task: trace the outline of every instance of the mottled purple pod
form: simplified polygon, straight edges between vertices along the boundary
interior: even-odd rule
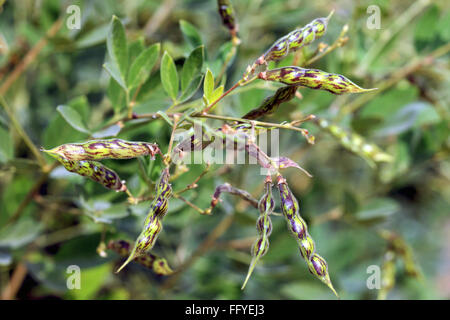
[[[258,78],[264,80],[277,82],[286,84],[290,86],[302,86],[314,89],[326,90],[331,93],[338,95],[345,93],[361,93],[376,90],[376,88],[366,89],[360,87],[342,75],[329,73],[316,69],[307,69],[294,66],[290,66],[264,71],[259,73]]]
[[[157,153],[161,153],[157,144],[152,143],[127,141],[119,139],[110,139],[108,140],[93,140],[82,143],[77,143],[65,144],[49,150],[42,150],[52,155],[58,155],[68,160],[76,161],[87,160],[118,159],[129,159],[149,155],[153,160]]]
[[[235,17],[235,13],[232,4],[230,0],[218,0],[218,5],[219,15],[221,16],[222,22],[229,30],[232,37],[236,37],[237,35],[238,29],[238,25]]]
[[[304,222],[299,213],[298,203],[288,186],[286,180],[281,175],[277,175],[277,183],[282,204],[281,204],[283,212],[290,230],[295,237],[297,241],[301,255],[306,262],[311,273],[312,273],[330,288],[336,296],[338,296],[331,282],[328,272],[328,268],[324,259],[315,252],[315,244],[308,232],[306,223]]]
[[[150,250],[152,249],[162,229],[162,225],[161,221],[168,210],[168,201],[172,194],[172,189],[169,180],[170,177],[169,172],[169,168],[165,168],[162,172],[158,183],[156,187],[157,194],[150,207],[149,212],[144,222],[144,227],[141,233],[135,242],[134,247],[128,258],[117,271],[118,274],[127,264],[135,258],[146,254]]]
[[[272,231],[272,223],[269,215],[273,212],[275,205],[272,195],[272,181],[270,176],[267,176],[265,183],[265,193],[261,198],[258,204],[260,215],[258,219],[256,224],[259,237],[254,243],[251,249],[252,261],[251,261],[248,273],[241,289],[244,289],[256,265],[260,258],[266,254],[269,248],[269,237]]]
[[[90,179],[102,185],[106,188],[117,191],[126,192],[127,188],[125,184],[125,181],[121,180],[117,173],[111,169],[110,169],[99,162],[93,161],[76,161],[68,160],[56,154],[51,155],[58,160],[68,171],[81,175]]]
[[[298,87],[294,86],[286,86],[278,89],[275,94],[265,99],[262,103],[258,108],[252,110],[242,117],[245,119],[257,119],[263,116],[273,114],[278,108],[281,103],[287,102],[294,98]]]
[[[329,278],[328,266],[326,262],[321,256],[316,253],[315,253],[308,262],[308,267],[310,272],[318,278],[331,289],[336,296],[339,296],[332,285],[330,277]]]
[[[166,259],[150,253],[145,254],[140,256],[136,256],[133,261],[147,268],[152,269],[156,274],[161,275],[169,275],[173,273],[173,272],[166,260]],[[123,257],[128,257],[130,254],[131,246],[130,242],[123,240],[111,240],[108,244],[108,248]]]
[[[302,28],[296,29],[278,40],[267,50],[263,56],[258,59],[255,63],[257,65],[269,62],[270,61],[276,61],[281,59],[289,53],[297,50],[312,43],[316,39],[322,37],[326,31],[329,19],[330,19],[333,13],[332,11],[328,17],[320,18],[315,19]]]

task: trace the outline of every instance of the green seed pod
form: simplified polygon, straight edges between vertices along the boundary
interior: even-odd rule
[[[233,7],[231,1],[227,0],[218,0],[218,8],[220,16],[221,16],[222,22],[229,30],[231,35],[234,37],[237,35],[238,29],[238,25],[235,18],[235,15]]]
[[[266,98],[258,108],[252,110],[242,117],[245,119],[250,119],[252,120],[257,119],[263,116],[273,114],[278,108],[281,103],[287,102],[294,98],[298,87],[296,86],[286,86],[278,89],[274,95]]]
[[[172,189],[169,180],[169,169],[165,168],[162,172],[158,183],[156,186],[156,191],[157,193],[155,198],[151,205],[149,212],[144,222],[144,227],[141,233],[135,242],[134,247],[128,258],[117,271],[118,274],[129,262],[135,258],[146,254],[150,250],[152,249],[162,229],[162,225],[161,221],[167,212],[168,210],[168,201],[172,194]]]
[[[267,176],[265,184],[265,193],[261,198],[258,204],[260,215],[257,221],[256,225],[259,237],[253,245],[251,250],[252,260],[249,268],[248,273],[244,282],[241,289],[244,289],[256,265],[260,258],[266,254],[269,248],[269,237],[272,231],[272,225],[270,215],[273,211],[275,207],[275,203],[272,196],[272,181],[270,177],[271,176]]]
[[[111,169],[108,168],[99,162],[93,161],[76,161],[68,160],[56,154],[50,154],[55,158],[69,171],[81,175],[101,184],[105,187],[112,190],[124,192],[127,191],[127,187],[125,185],[125,181],[121,180],[117,173]]]
[[[159,147],[155,144],[144,142],[132,142],[119,139],[111,139],[107,140],[93,140],[82,143],[65,144],[49,150],[42,150],[52,155],[58,155],[68,160],[76,161],[85,160],[118,159],[127,159],[149,155],[153,160],[156,153],[160,153]]]
[[[259,73],[258,78],[263,80],[283,83],[289,85],[302,86],[314,89],[326,90],[331,93],[338,95],[345,93],[361,93],[376,90],[376,88],[368,89],[361,88],[345,77],[341,75],[328,73],[317,69],[308,69],[292,66],[264,71]]]
[[[143,266],[153,270],[156,274],[161,275],[169,275],[173,273],[172,269],[170,267],[165,259],[158,256],[150,253],[146,253],[145,255],[135,257],[133,260]],[[115,241],[111,240],[108,244],[108,249],[109,249],[117,253],[123,257],[128,257],[130,253],[131,247],[130,242],[123,240],[119,240]]]
[[[289,53],[297,50],[312,43],[316,39],[322,37],[326,31],[328,22],[334,12],[331,12],[329,16],[325,18],[317,18],[302,28],[293,31],[278,40],[267,50],[265,54],[254,63],[258,65],[272,61],[276,61],[281,59]]]
[[[369,143],[365,141],[363,137],[353,132],[349,132],[336,125],[332,124],[325,120],[320,118],[316,118],[315,122],[318,126],[326,131],[336,138],[340,143],[343,147],[349,150],[359,156],[363,158],[371,167],[375,167],[375,162],[389,162],[393,160],[392,156],[382,151],[379,147],[374,144]]]
[[[306,223],[304,222],[299,213],[299,207],[298,202],[289,188],[286,181],[279,173],[277,176],[277,184],[279,191],[281,202],[281,207],[289,228],[290,230],[296,238],[301,255],[305,260],[311,273],[317,277],[331,289],[335,295],[339,297],[331,282],[328,271],[328,267],[324,259],[315,252],[315,244],[308,232]]]

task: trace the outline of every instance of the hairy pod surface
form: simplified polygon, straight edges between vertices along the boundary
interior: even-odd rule
[[[134,247],[128,258],[117,271],[118,274],[130,261],[137,257],[144,255],[153,248],[162,229],[162,224],[161,222],[168,210],[168,206],[169,200],[172,194],[172,188],[169,182],[170,175],[168,166],[161,173],[159,181],[156,186],[156,196],[152,203],[148,214],[144,222],[144,227],[141,233],[136,240]]]
[[[265,184],[265,192],[259,201],[258,206],[259,211],[260,215],[257,220],[256,227],[259,236],[252,246],[251,251],[252,258],[246,278],[243,284],[241,289],[244,289],[256,265],[260,258],[264,256],[267,252],[269,248],[269,237],[272,231],[272,223],[270,217],[270,215],[273,211],[275,207],[275,203],[273,199],[272,192],[272,182],[270,176],[267,176]]]
[[[127,188],[124,181],[120,179],[119,175],[114,171],[105,166],[99,162],[93,161],[78,161],[68,160],[56,154],[51,155],[58,160],[68,171],[81,175],[90,179],[104,186],[104,187],[112,190],[125,192]]]
[[[135,142],[118,139],[111,139],[107,140],[93,140],[82,143],[65,144],[49,150],[42,150],[52,155],[58,155],[68,160],[76,161],[87,160],[116,159],[129,159],[149,155],[153,160],[157,152],[160,153],[160,150],[157,144],[144,142]]]
[[[263,80],[283,83],[288,85],[301,86],[307,87],[313,89],[325,90],[333,94],[338,95],[346,93],[361,93],[376,90],[376,88],[366,89],[360,87],[342,75],[329,73],[316,69],[309,69],[293,66],[279,68],[265,71],[259,73],[258,78]]]
[[[295,237],[297,241],[301,255],[308,265],[309,271],[329,287],[335,295],[339,297],[332,284],[329,276],[327,262],[315,252],[315,244],[308,232],[306,223],[304,222],[299,213],[299,207],[298,202],[289,188],[285,179],[281,175],[277,175],[277,184],[279,191],[281,202],[281,207],[287,222],[289,229]]]

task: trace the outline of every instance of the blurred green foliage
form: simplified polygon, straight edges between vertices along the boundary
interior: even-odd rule
[[[182,103],[202,103],[202,89],[209,103],[240,79],[245,69],[279,37],[335,10],[324,37],[273,66],[291,65],[295,57],[304,62],[314,55],[319,41],[331,45],[339,36],[344,25],[348,24],[347,42],[310,66],[343,75],[365,88],[380,88],[372,94],[334,96],[324,91],[300,89],[302,97],[291,100],[264,121],[280,123],[313,114],[358,135],[392,155],[393,161],[372,166],[346,149],[335,138],[311,123],[303,125],[317,138],[312,146],[296,131],[280,130],[280,153],[298,162],[315,176],[311,179],[291,168],[283,171],[300,204],[300,214],[305,218],[318,251],[326,259],[333,284],[343,299],[376,299],[378,292],[367,288],[368,266],[381,266],[390,241],[379,234],[387,230],[400,236],[410,249],[422,276],[408,274],[400,254],[395,263],[395,284],[387,294],[387,299],[445,299],[450,297],[450,234],[449,89],[450,80],[449,53],[429,57],[450,43],[450,7],[446,1],[347,1],[255,0],[233,1],[238,20],[241,43],[231,61],[232,45],[213,0],[143,1],[70,1],[81,8],[81,30],[71,30],[66,26],[68,2],[52,0],[36,1],[6,1],[0,8],[0,87],[4,85],[30,51],[43,38],[58,18],[63,23],[3,95],[19,124],[37,147],[51,148],[61,144],[117,135],[122,139],[155,142],[166,152],[172,130],[164,120],[133,122],[108,126],[127,114],[127,94],[135,100],[135,114],[159,112]],[[109,250],[106,257],[99,256],[98,245],[111,239],[136,239],[150,202],[129,205],[125,194],[113,192],[58,167],[46,175],[4,108],[0,109],[0,288],[4,295],[13,282],[18,285],[17,299],[61,298],[66,299],[334,299],[333,294],[310,274],[282,217],[274,217],[269,253],[261,259],[244,291],[240,290],[251,258],[250,247],[256,236],[257,210],[242,201],[226,194],[211,216],[201,215],[179,199],[171,199],[163,230],[153,251],[167,259],[174,270],[189,259],[227,215],[234,217],[228,229],[175,278],[158,276],[133,262],[119,274],[114,273],[122,259]],[[260,198],[264,182],[257,165],[212,165],[208,173],[184,197],[200,208],[208,208],[214,188],[225,181]],[[161,158],[104,161],[123,178],[134,196],[149,196],[163,166]],[[215,114],[239,117],[256,107],[279,87],[259,80],[233,92],[217,105]],[[185,189],[204,169],[204,165],[192,165],[173,182],[173,190]],[[68,290],[66,270],[71,264],[81,267],[81,290]],[[381,29],[368,29],[368,5],[378,5],[381,15]],[[15,272],[20,264],[27,267],[22,278]],[[223,121],[207,120],[210,127],[219,127]],[[47,166],[52,165],[52,158],[45,156]],[[228,70],[216,85],[224,67]]]

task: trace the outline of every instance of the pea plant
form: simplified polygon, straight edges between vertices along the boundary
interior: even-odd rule
[[[258,236],[251,248],[252,259],[248,274],[241,288],[244,289],[257,263],[268,251],[276,200],[272,193],[273,183],[272,176],[276,177],[276,187],[279,191],[280,207],[289,229],[295,238],[301,255],[306,262],[310,272],[338,295],[332,284],[327,263],[317,252],[317,248],[299,211],[299,203],[281,172],[284,168],[295,167],[310,175],[296,163],[287,157],[271,157],[257,145],[256,138],[259,134],[276,129],[294,130],[300,132],[310,144],[314,144],[314,138],[306,129],[298,127],[304,122],[311,121],[341,140],[343,146],[366,159],[372,166],[378,161],[390,161],[390,156],[374,145],[364,141],[362,137],[349,133],[313,115],[287,123],[277,123],[263,122],[258,119],[278,111],[282,104],[291,100],[297,95],[300,87],[326,91],[335,95],[369,92],[376,89],[363,89],[344,76],[294,65],[274,68],[268,63],[281,61],[290,54],[298,54],[302,48],[309,45],[324,35],[333,12],[326,17],[318,18],[280,38],[245,70],[241,79],[224,92],[227,85],[226,72],[238,51],[238,47],[246,44],[240,42],[238,26],[233,7],[229,1],[218,0],[218,10],[224,26],[228,29],[231,39],[222,52],[221,68],[215,76],[205,61],[204,46],[195,47],[184,61],[180,73],[171,55],[165,50],[160,59],[161,47],[160,43],[138,47],[129,44],[125,28],[120,19],[114,16],[111,21],[107,38],[108,60],[103,66],[110,76],[110,97],[115,113],[102,130],[84,142],[71,142],[41,150],[54,158],[68,171],[88,178],[114,191],[126,193],[131,206],[152,200],[140,233],[133,246],[125,239],[116,239],[100,248],[101,253],[107,248],[127,258],[117,272],[133,261],[152,269],[158,274],[169,275],[173,273],[166,260],[156,256],[151,252],[163,227],[163,218],[170,210],[170,197],[180,199],[204,215],[213,214],[213,209],[218,203],[222,192],[231,193],[247,201],[260,211],[256,226]],[[217,186],[209,209],[201,209],[181,196],[183,192],[196,188],[202,177],[198,177],[194,183],[182,190],[174,191],[172,186],[184,165],[180,160],[193,151],[200,152],[213,142],[227,148],[236,148],[236,140],[242,144],[242,149],[267,171],[261,182],[264,186],[264,193],[258,201],[249,192],[233,187],[227,183]],[[159,157],[163,164],[159,178],[154,187],[141,192],[144,196],[135,196],[115,171],[98,161],[106,159],[119,160],[149,156],[150,163]],[[241,117],[234,117],[212,113],[228,95],[239,93],[244,87],[255,81],[275,82],[282,85],[274,94],[263,100],[259,106]],[[163,121],[173,129],[169,141],[126,141],[118,137],[125,129],[151,121]],[[159,79],[172,104],[166,109],[150,114],[144,114],[134,111],[140,94],[155,85]],[[195,126],[200,128],[200,135],[191,133],[176,145],[174,139],[176,129],[183,128],[187,132]],[[180,26],[188,41],[195,43],[197,35],[193,26],[183,21]],[[77,127],[76,112],[71,106],[60,111],[71,126]],[[222,127],[213,129],[207,122],[208,118],[223,121]],[[336,47],[344,44],[346,27],[337,41]],[[323,52],[323,47],[311,60],[318,59]],[[158,70],[160,78],[152,76],[152,70]],[[203,82],[203,92],[200,98],[196,98]],[[145,162],[139,160],[142,167]]]
[[[76,96],[55,108],[59,120],[49,121],[45,137],[37,149],[13,115],[0,87],[0,101],[15,128],[35,157],[43,175],[5,225],[14,232],[41,228],[41,224],[14,227],[28,204],[33,201],[43,208],[58,212],[58,218],[65,222],[68,216],[81,217],[72,226],[48,237],[42,236],[32,245],[49,250],[74,232],[78,235],[94,230],[101,238],[85,250],[95,253],[99,260],[112,262],[115,268],[106,270],[109,277],[126,281],[135,274],[153,275],[161,292],[173,287],[183,273],[208,250],[223,250],[216,240],[228,234],[232,240],[226,242],[246,252],[227,257],[243,263],[243,272],[239,274],[239,292],[248,292],[257,282],[255,276],[281,276],[263,267],[274,250],[269,250],[281,236],[300,253],[305,269],[295,271],[316,282],[332,297],[342,295],[334,262],[314,225],[317,221],[309,219],[306,201],[318,201],[318,197],[300,201],[297,186],[303,182],[314,185],[319,166],[305,169],[298,163],[292,150],[300,150],[306,156],[328,146],[320,144],[326,136],[345,152],[352,153],[371,172],[376,172],[382,164],[393,166],[396,161],[391,149],[384,149],[366,137],[363,130],[353,131],[341,125],[347,121],[313,111],[303,103],[303,94],[322,92],[333,107],[333,101],[355,97],[347,112],[366,97],[385,89],[383,84],[355,79],[351,76],[310,67],[347,44],[353,26],[343,25],[331,44],[325,42],[329,25],[333,22],[334,10],[319,16],[305,16],[285,34],[268,46],[259,44],[258,39],[247,41],[238,23],[239,12],[235,11],[230,0],[218,0],[213,7],[225,41],[217,44],[218,50],[213,50],[202,42],[202,34],[193,23],[179,20],[180,31],[174,36],[183,46],[173,46],[172,41],[141,39],[127,24],[127,20],[108,14],[105,29],[106,50],[99,65],[104,78],[83,85],[100,87],[103,99],[93,108],[86,96]],[[383,229],[377,236],[388,245],[381,260],[382,285],[377,297],[384,299],[395,284],[396,260],[402,261],[407,275],[420,277],[411,249],[403,238],[394,232]],[[248,234],[248,230],[230,227],[237,212],[244,212],[253,236],[235,241],[236,235]],[[249,100],[242,98],[256,88],[271,91],[267,97],[256,95]],[[32,270],[33,274],[57,272],[43,261],[39,270]],[[295,144],[280,143],[279,134],[295,135]],[[260,172],[248,180],[242,175],[240,184],[232,177],[250,171]],[[224,213],[226,217],[216,226],[207,223]],[[29,261],[41,262],[30,249],[25,255]],[[257,53],[243,65],[238,63],[250,53]],[[201,228],[183,232],[202,220]],[[76,132],[68,138],[63,132],[67,128]],[[352,200],[344,198],[342,206],[352,206]],[[43,213],[40,219],[49,223],[51,216]],[[181,246],[190,237],[196,245]],[[326,168],[330,175],[337,169],[332,164]],[[189,213],[179,218],[180,208]],[[353,227],[354,220],[348,219],[344,222]],[[269,149],[266,142],[269,136],[272,140]],[[284,226],[280,234],[277,221]],[[332,212],[324,218],[333,220]],[[327,190],[322,190],[322,196],[327,197]],[[3,237],[0,229],[0,250]],[[233,108],[237,103],[240,111]]]

